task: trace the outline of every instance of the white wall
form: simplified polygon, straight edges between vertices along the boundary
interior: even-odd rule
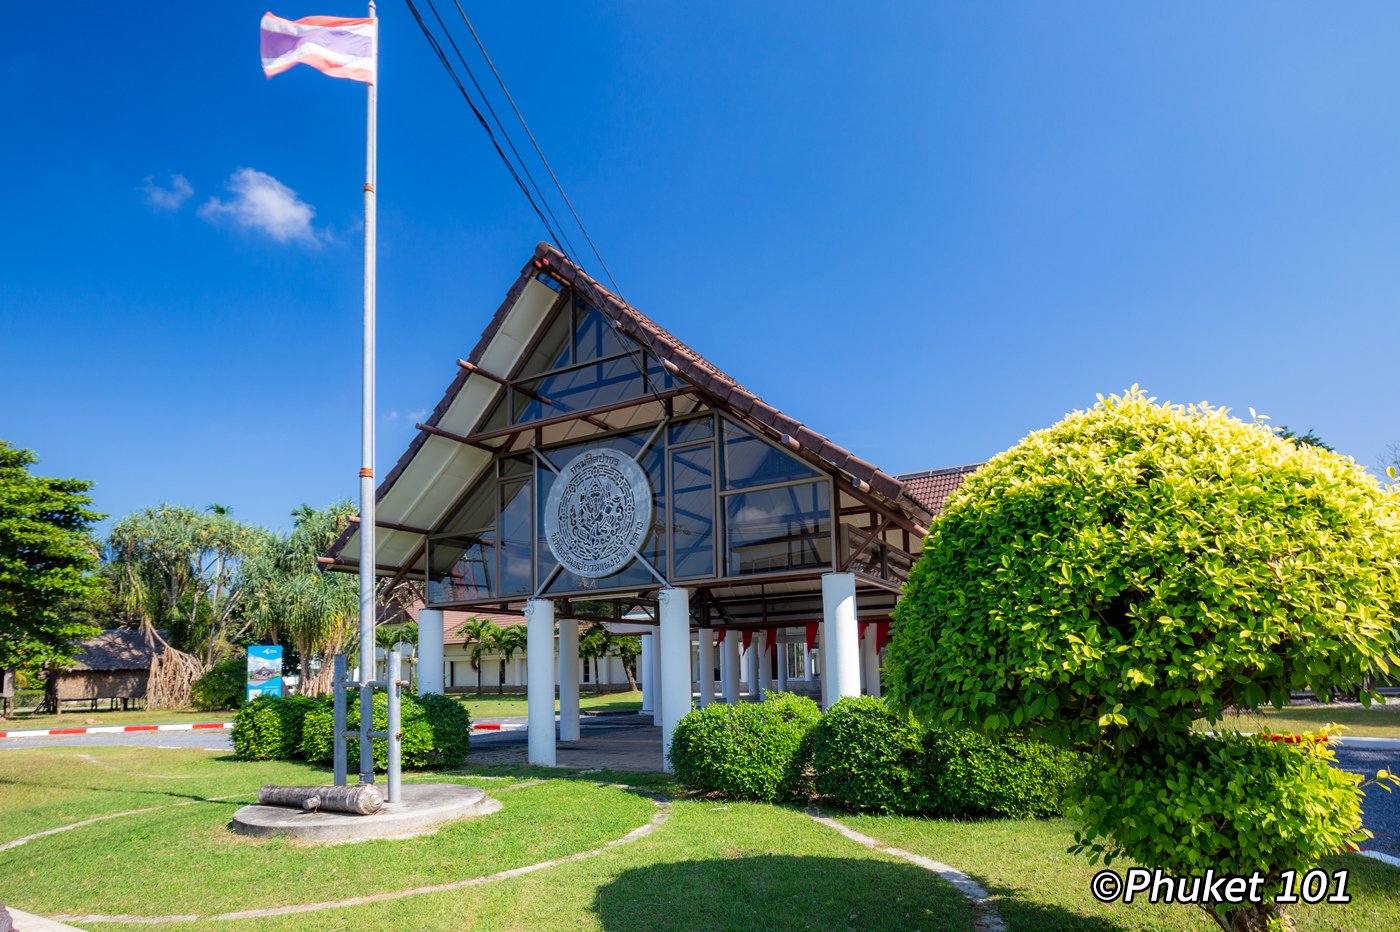
[[[447,687],[454,689],[466,688],[475,691],[478,672],[471,667],[470,650],[462,645],[447,645],[444,650],[444,660],[449,669],[443,680]],[[621,658],[611,656],[597,660],[600,683],[605,686],[619,686],[628,684]],[[483,655],[481,663],[481,686],[484,691],[493,691],[499,683],[501,655],[489,652]],[[505,685],[509,687],[524,687],[527,682],[525,652],[517,651],[513,658],[506,663]],[[579,688],[586,693],[593,685],[593,661],[588,661],[587,680],[584,673],[584,662],[579,660]]]

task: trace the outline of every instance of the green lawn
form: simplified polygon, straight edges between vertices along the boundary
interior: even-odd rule
[[[526,695],[522,693],[501,695],[491,692],[480,693],[450,694],[467,708],[474,722],[485,719],[527,715]],[[630,710],[641,710],[641,691],[598,694],[582,692],[580,698],[581,711]],[[555,706],[557,712],[558,705],[556,701]]]
[[[1400,699],[1393,699],[1386,704],[1376,705],[1369,709],[1353,705],[1340,706],[1292,705],[1281,710],[1267,709],[1233,714],[1213,726],[1200,721],[1196,725],[1197,730],[1214,730],[1235,729],[1250,732],[1293,733],[1316,731],[1325,725],[1334,723],[1346,726],[1341,735],[1400,738]]]
[[[1102,905],[1089,895],[1089,881],[1102,866],[1092,866],[1085,857],[1066,853],[1073,840],[1073,824],[1067,820],[964,822],[873,816],[841,816],[842,822],[883,842],[954,865],[979,881],[995,898],[997,910],[1013,929],[1043,932],[1106,932],[1112,930],[1206,930],[1219,928],[1197,907],[1180,905],[1156,905],[1144,902]],[[1300,932],[1400,929],[1400,870],[1354,854],[1327,859],[1321,866],[1329,871],[1344,868],[1350,872],[1348,887],[1354,901],[1347,905],[1294,906],[1293,911]],[[1121,871],[1132,864],[1115,862],[1114,868]]]
[[[325,772],[304,765],[247,763],[192,751],[98,747],[33,749],[0,754],[0,842],[84,818],[140,807],[158,807],[41,838],[0,854],[5,902],[44,915],[211,915],[226,910],[309,902],[471,878],[603,845],[648,822],[658,810],[649,799],[611,784],[616,779],[672,790],[661,776],[596,774],[584,779],[527,769],[433,776],[482,784],[505,805],[495,816],[453,824],[431,837],[330,847],[236,837],[225,826],[231,811],[265,781],[320,781]],[[235,923],[244,928],[583,929],[892,929],[971,930],[971,910],[950,886],[916,867],[849,842],[796,809],[681,799],[655,834],[589,858],[516,878],[392,901]],[[241,790],[239,801],[212,799]]]
[[[73,709],[58,715],[32,715],[22,714],[0,720],[0,731],[98,726],[117,726],[139,724],[160,724],[186,722],[216,722],[231,721],[234,713],[230,711],[204,712],[177,710],[111,712],[100,710],[96,712],[80,709]]]
[[[0,854],[0,897],[16,907],[45,915],[212,916],[224,911],[308,903],[469,879],[600,847],[603,853],[521,876],[398,899],[290,915],[223,922],[238,929],[414,928],[670,930],[694,929],[875,929],[972,930],[972,909],[950,885],[924,870],[846,839],[796,808],[678,797],[668,820],[648,836],[614,848],[605,845],[652,819],[659,810],[651,800],[616,783],[676,793],[664,775],[574,774],[520,767],[411,776],[480,784],[504,804],[500,813],[443,827],[436,836],[330,847],[235,836],[226,827],[230,814],[265,782],[322,782],[326,771],[301,763],[247,763],[207,752],[136,747],[32,748],[0,753],[0,842],[97,816],[148,808],[31,841]],[[1094,866],[1066,852],[1073,831],[1070,822],[960,822],[838,814],[847,825],[883,841],[954,865],[985,884],[1013,931],[1211,929],[1203,914],[1188,907],[1098,905],[1087,893]],[[1298,907],[1299,931],[1400,928],[1400,870],[1349,855],[1324,866],[1351,870],[1351,906]]]

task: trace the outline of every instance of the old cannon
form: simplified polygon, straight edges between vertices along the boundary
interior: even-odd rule
[[[363,784],[344,786],[283,786],[268,784],[260,788],[258,799],[259,804],[301,808],[307,812],[326,811],[365,815],[377,813],[383,808],[384,798],[378,787],[372,784]]]

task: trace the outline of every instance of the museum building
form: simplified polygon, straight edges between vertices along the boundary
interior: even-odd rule
[[[578,621],[603,619],[617,632],[642,634],[641,679],[667,745],[676,722],[696,704],[754,698],[773,688],[810,691],[826,708],[842,696],[880,693],[879,667],[895,604],[930,523],[946,498],[975,466],[892,476],[766,403],[595,280],[553,247],[542,243],[520,274],[469,357],[458,360],[455,379],[377,491],[376,572],[398,584],[410,578],[423,581],[427,606],[419,613],[420,677],[442,678],[443,613],[475,612],[525,618],[530,762],[553,765],[556,740],[578,739]],[[358,569],[362,533],[352,524],[328,553],[337,568]],[[554,713],[556,686],[560,704],[557,736]]]

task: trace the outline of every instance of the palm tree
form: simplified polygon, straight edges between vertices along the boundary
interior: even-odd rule
[[[477,672],[478,686],[478,695],[482,692],[481,674],[481,662],[484,654],[491,649],[497,633],[500,629],[488,619],[474,616],[470,618],[459,627],[458,632],[463,638],[471,643],[469,655],[472,666]]]
[[[504,628],[499,628],[493,638],[492,648],[501,654],[498,683],[498,695],[503,694],[506,666],[513,658],[514,653],[518,651],[525,654],[527,646],[527,635],[523,627],[517,625]]]

